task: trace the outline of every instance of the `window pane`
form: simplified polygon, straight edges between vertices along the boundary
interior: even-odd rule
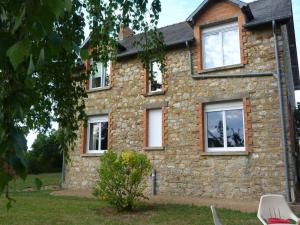
[[[162,110],[160,109],[156,109],[154,110],[149,110],[148,115],[148,146],[151,147],[161,147],[162,145]]]
[[[162,82],[162,74],[160,68],[160,64],[157,62],[152,62],[151,65],[151,74],[152,76],[150,78],[150,87],[151,91],[154,91],[161,90]]]
[[[223,47],[224,61],[224,65],[231,65],[240,63],[240,46],[238,29],[237,27],[235,30],[231,30],[229,31],[223,32]]]
[[[227,139],[227,146],[230,147],[244,147],[244,139],[243,116],[243,111],[240,109],[236,110],[230,110],[225,112],[226,114],[226,119]]]
[[[224,147],[223,134],[223,119],[222,112],[208,112],[206,113],[207,119],[207,143],[209,148],[220,147]]]
[[[93,77],[92,80],[92,88],[102,87],[101,86],[101,77]]]
[[[99,150],[99,123],[90,123],[90,133],[89,146],[89,150]]]
[[[107,150],[108,142],[108,122],[102,122],[101,125],[101,150]]]
[[[221,49],[222,49],[220,41],[219,34],[214,34],[206,36],[203,37],[204,45],[204,69],[211,68],[222,66],[223,62],[222,61],[222,53]]]

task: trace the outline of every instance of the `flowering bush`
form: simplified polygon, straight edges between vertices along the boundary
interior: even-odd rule
[[[143,183],[144,178],[150,173],[151,166],[150,162],[145,155],[134,151],[125,150],[127,151],[121,151],[118,155],[118,153],[112,151],[108,151],[101,157],[99,169],[97,170],[99,175],[99,179],[96,184],[93,194],[102,200],[108,201],[111,205],[115,206],[119,211],[126,210],[132,210],[136,204],[137,201],[142,198],[147,198],[142,194],[146,187]]]

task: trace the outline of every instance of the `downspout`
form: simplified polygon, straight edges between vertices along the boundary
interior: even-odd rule
[[[279,61],[278,48],[276,30],[276,22],[274,19],[272,22],[273,34],[274,46],[276,65],[276,71],[278,86],[279,103],[280,107],[280,116],[281,136],[281,141],[284,152],[285,175],[285,185],[287,201],[291,203],[291,196],[289,178],[289,163],[288,148],[286,138],[285,127],[286,129],[285,119],[284,104],[284,100],[282,90],[282,85],[281,81],[282,79],[280,69]]]

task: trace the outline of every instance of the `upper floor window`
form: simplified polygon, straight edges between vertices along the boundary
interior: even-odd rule
[[[88,118],[87,139],[87,145],[88,153],[101,153],[108,149],[108,117],[106,116],[94,116]]]
[[[94,64],[95,68],[95,73],[91,75],[89,81],[89,85],[90,89],[96,88],[100,88],[107,87],[109,84],[109,75],[111,63],[109,62],[106,67],[103,63],[96,63]]]
[[[163,90],[162,89],[162,76],[161,67],[160,63],[156,61],[152,61],[150,64],[149,79],[149,83],[148,81],[149,87],[149,92],[154,92]]]
[[[206,147],[206,151],[210,152],[219,151],[245,151],[244,132],[244,123],[243,102],[226,102],[228,103],[209,104],[205,106],[205,125]]]
[[[202,33],[202,48],[203,68],[206,69],[237,64],[241,63],[240,51],[239,28],[237,22],[234,22],[225,24],[206,28],[203,28]]]

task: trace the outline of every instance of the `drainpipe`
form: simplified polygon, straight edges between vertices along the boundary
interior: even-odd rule
[[[156,171],[157,170],[153,169],[151,174],[152,182],[152,195],[156,195]]]
[[[280,106],[280,116],[281,136],[281,141],[283,148],[284,154],[285,174],[285,185],[287,201],[291,203],[291,196],[289,178],[289,163],[288,148],[286,138],[285,128],[286,128],[285,120],[284,101],[282,90],[282,85],[281,81],[282,79],[280,69],[279,61],[278,48],[276,30],[276,21],[274,20],[272,21],[273,35],[274,45],[276,64],[276,73],[278,85],[279,104]]]

